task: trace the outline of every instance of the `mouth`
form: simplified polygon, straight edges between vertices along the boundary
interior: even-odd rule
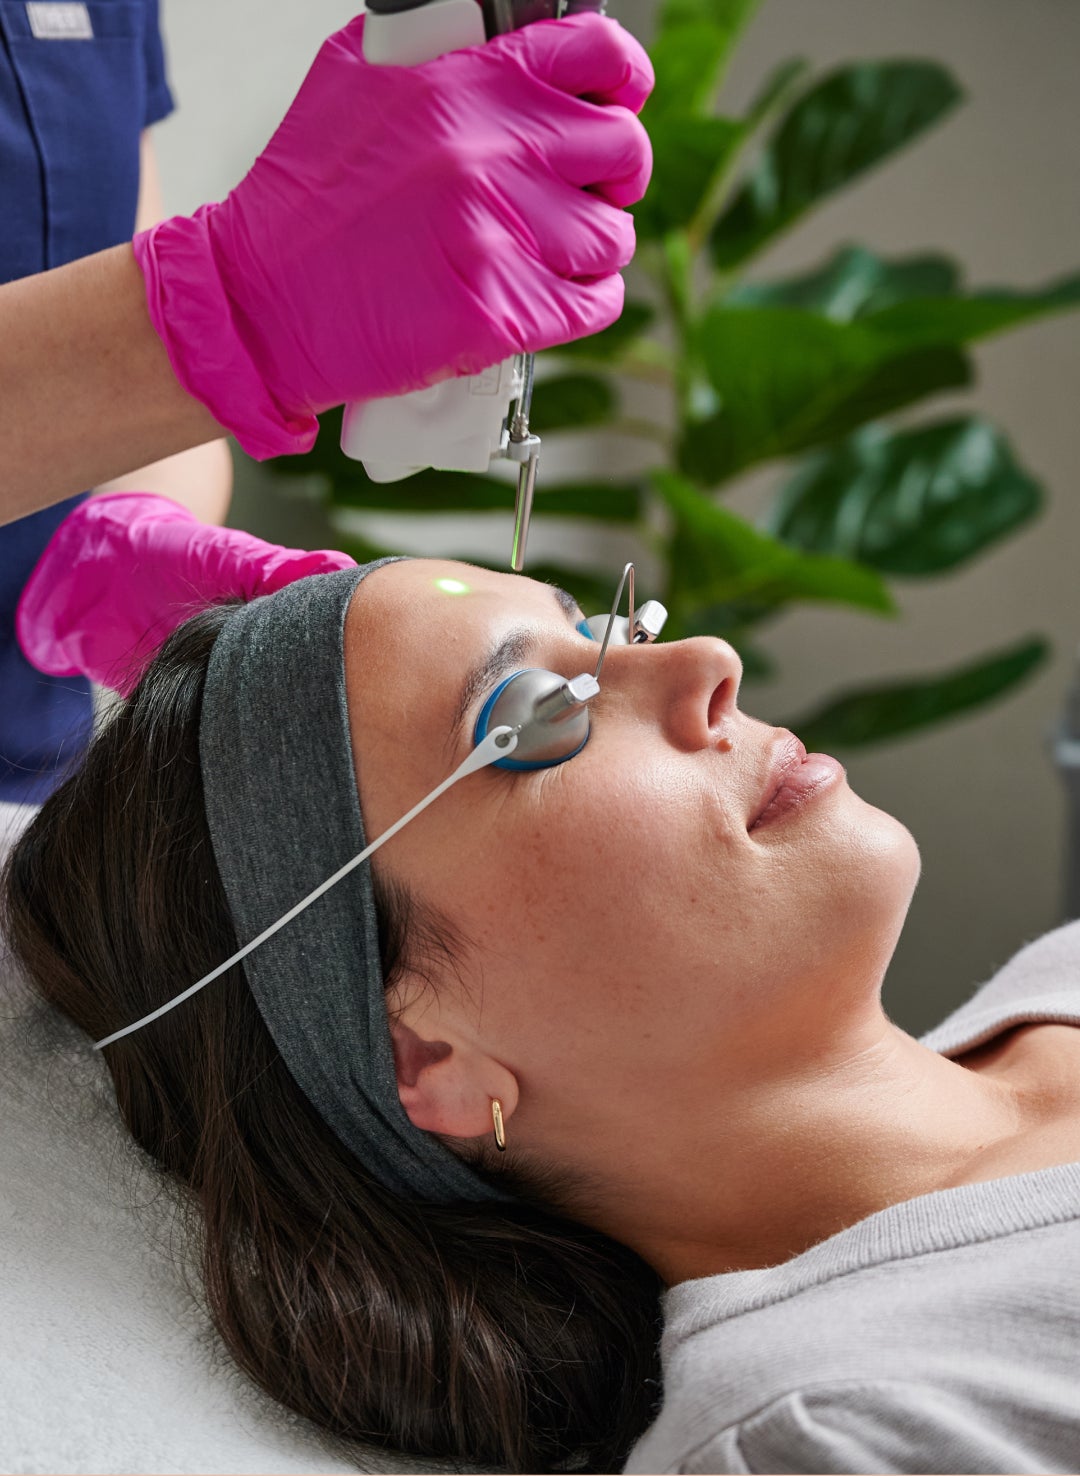
[[[844,767],[826,753],[808,753],[796,736],[783,728],[783,735],[773,751],[773,759],[760,799],[747,826],[747,831],[753,831],[801,808],[806,801],[845,775]]]

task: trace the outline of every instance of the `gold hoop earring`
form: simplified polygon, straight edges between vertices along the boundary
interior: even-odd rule
[[[492,1112],[494,1127],[494,1134],[497,1148],[501,1151],[506,1151],[506,1141],[501,1103],[498,1099],[492,1099]]]

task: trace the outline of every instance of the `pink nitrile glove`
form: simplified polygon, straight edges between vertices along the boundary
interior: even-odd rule
[[[325,42],[287,115],[253,168],[223,202],[161,223],[134,239],[135,256],[146,280],[149,315],[181,384],[256,458],[309,450],[317,433],[316,413],[340,403],[390,397],[593,333],[613,323],[623,309],[622,269],[634,255],[634,226],[624,207],[643,196],[652,169],[649,139],[637,117],[655,80],[646,52],[617,22],[589,13],[533,23],[505,36],[410,67],[368,65],[362,55],[363,16]]]
[[[92,497],[75,508],[55,531],[24,589],[15,613],[16,634],[24,655],[37,669],[54,676],[83,675],[127,697],[167,636],[199,609],[230,600],[250,601],[307,576],[356,566],[351,556],[331,550],[305,551],[276,546],[239,530],[201,523],[184,507],[163,496],[145,493],[117,493]]]

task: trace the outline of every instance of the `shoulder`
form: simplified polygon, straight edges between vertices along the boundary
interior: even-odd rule
[[[881,1211],[782,1266],[707,1278],[674,1287],[665,1297],[666,1326],[662,1345],[664,1400],[658,1417],[631,1454],[630,1471],[1056,1470],[1053,1453],[1002,1456],[1017,1425],[1031,1442],[1066,1440],[1066,1447],[1080,1448],[1080,1401],[1074,1379],[1080,1321],[1080,1165],[1068,1164],[1018,1177],[946,1189]],[[911,1440],[905,1460],[894,1462],[894,1442]]]
[[[739,1423],[717,1431],[695,1447],[684,1449],[673,1464],[670,1451],[650,1450],[648,1434],[635,1449],[625,1470],[632,1472],[726,1473],[824,1471],[838,1475],[874,1471],[1054,1470],[1074,1445],[1080,1423],[1074,1417],[1070,1434],[1059,1424],[1041,1432],[999,1406],[986,1407],[921,1380],[847,1380],[815,1384],[777,1397]]]
[[[1072,1024],[1080,1023],[1080,920],[1075,920],[1042,935],[1026,944],[974,993],[970,999],[921,1040],[924,1045],[943,1054],[954,1054],[981,1044],[1012,1023],[1030,1020],[1055,1020]]]

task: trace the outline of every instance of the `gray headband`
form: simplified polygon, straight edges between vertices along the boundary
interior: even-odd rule
[[[240,608],[223,627],[211,653],[201,718],[200,751],[206,811],[213,847],[240,945],[257,935],[367,844],[355,780],[344,675],[344,621],[352,596],[365,575],[394,560],[384,558],[352,570],[311,576]],[[327,1125],[381,1184],[404,1197],[434,1202],[512,1200],[490,1186],[432,1136],[414,1126],[400,1104],[384,994],[370,863],[364,863],[243,960],[243,969],[263,1019],[289,1071]]]

